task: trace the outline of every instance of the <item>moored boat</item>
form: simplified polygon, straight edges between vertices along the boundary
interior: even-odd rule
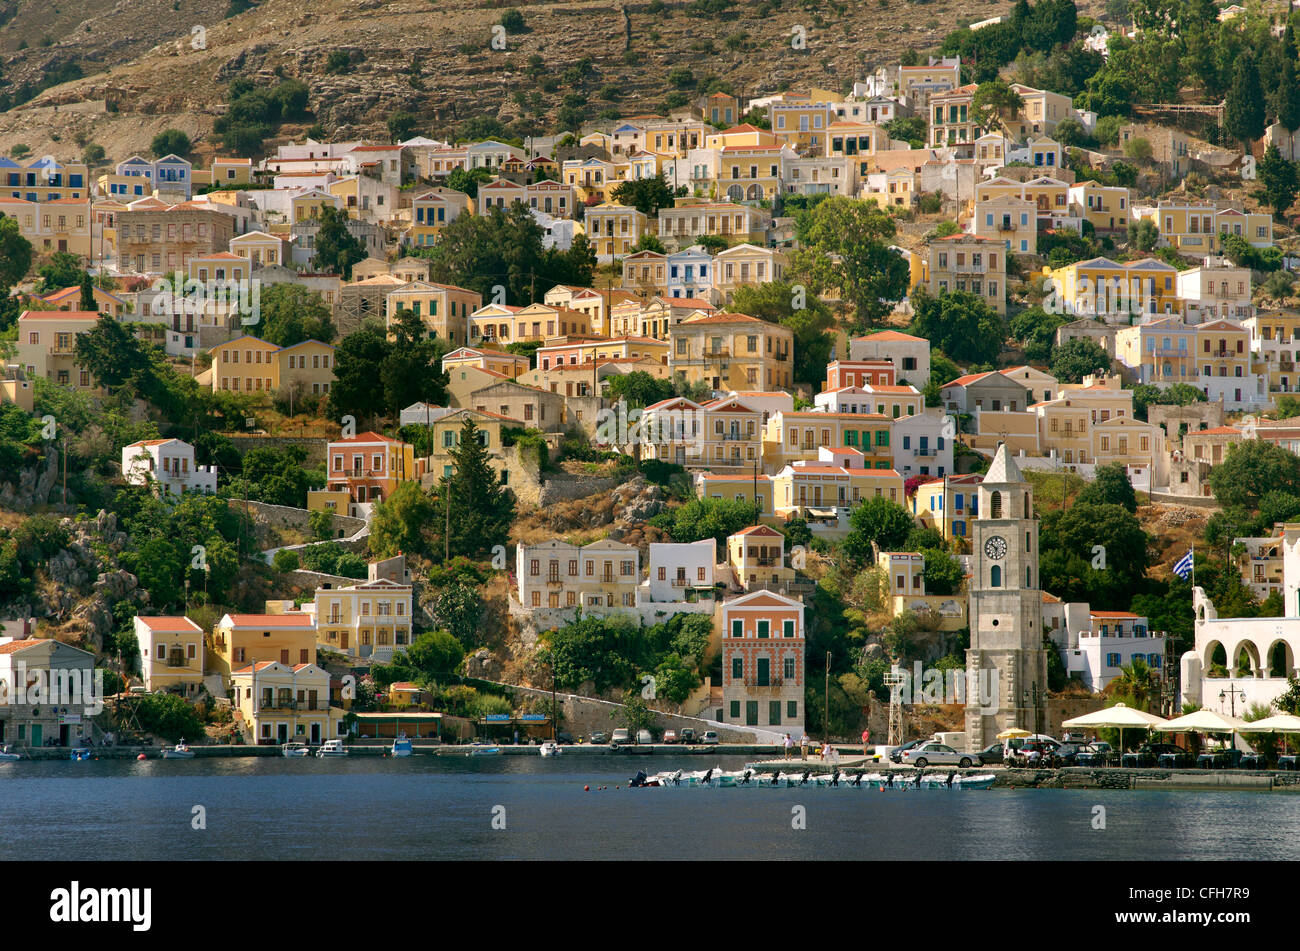
[[[22,759],[22,754],[13,751],[9,745],[0,746],[0,762],[7,762],[16,761]]]
[[[540,751],[541,756],[546,757],[560,755],[562,751],[558,744],[552,741],[546,741],[541,744]]]
[[[393,743],[390,752],[393,757],[408,757],[412,755],[413,751],[413,745],[411,740],[404,735],[396,738]]]
[[[310,755],[310,749],[305,743],[298,741],[291,741],[283,745],[281,749],[283,757],[305,757]]]
[[[195,754],[188,746],[183,738],[175,746],[164,748],[162,755],[164,759],[187,759],[194,758]]]
[[[81,748],[79,749],[73,749],[70,754],[70,759],[73,761],[85,761],[91,759],[91,750],[88,748]]]
[[[346,756],[348,752],[341,739],[331,739],[325,741],[316,753],[316,758],[322,758],[340,756]]]

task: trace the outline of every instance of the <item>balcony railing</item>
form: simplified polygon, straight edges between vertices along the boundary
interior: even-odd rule
[[[784,686],[783,678],[779,677],[771,677],[765,682],[760,682],[759,678],[755,677],[745,677],[743,683],[744,686],[754,688],[780,688]]]

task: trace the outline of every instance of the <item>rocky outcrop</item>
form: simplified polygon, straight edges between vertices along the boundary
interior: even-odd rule
[[[51,451],[41,460],[20,470],[17,483],[7,482],[0,484],[0,507],[21,512],[49,504],[50,494],[58,480],[59,464],[57,453]]]

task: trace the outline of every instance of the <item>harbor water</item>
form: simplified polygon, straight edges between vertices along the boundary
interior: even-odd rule
[[[860,789],[626,788],[636,770],[742,768],[745,757],[591,757],[417,756],[408,758],[344,757],[334,759],[238,758],[171,760],[28,761],[0,764],[0,827],[4,833],[3,859],[117,860],[560,859],[980,859],[1171,860],[1300,859],[1300,792],[1009,789],[873,791]]]

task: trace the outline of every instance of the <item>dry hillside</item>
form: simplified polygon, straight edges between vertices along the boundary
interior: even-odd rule
[[[96,141],[115,159],[146,148],[154,132],[179,127],[195,139],[199,157],[215,151],[211,125],[224,105],[225,86],[238,75],[269,84],[277,74],[307,82],[316,120],[334,137],[387,138],[385,119],[396,108],[417,114],[422,130],[438,134],[457,120],[481,114],[516,119],[524,112],[510,95],[539,93],[539,82],[588,56],[595,71],[581,86],[591,116],[616,105],[625,115],[657,109],[671,88],[666,77],[671,68],[687,65],[697,78],[723,76],[739,94],[747,96],[815,85],[837,89],[898,57],[905,48],[931,49],[959,23],[1007,12],[1009,0],[889,3],[884,0],[740,4],[720,13],[699,13],[690,2],[620,4],[599,0],[515,3],[526,18],[527,32],[509,37],[504,52],[488,48],[505,4],[429,2],[425,0],[264,0],[248,11],[225,20],[226,0],[138,0],[112,4],[83,0],[0,0],[0,70],[13,89],[75,62],[84,78],[63,83],[0,115],[0,153],[21,142],[36,154],[77,155],[83,142]],[[570,87],[544,95],[538,133],[554,132],[553,114]],[[325,57],[341,48],[360,61],[346,74],[326,74]],[[536,80],[525,69],[533,53],[542,56],[547,68]],[[806,51],[792,50],[790,39],[796,24],[806,29]],[[618,104],[598,99],[600,88],[613,85],[622,92]],[[190,40],[195,27],[203,28],[203,49]],[[282,135],[299,135],[304,127],[284,127]],[[420,88],[411,84],[414,62]]]

